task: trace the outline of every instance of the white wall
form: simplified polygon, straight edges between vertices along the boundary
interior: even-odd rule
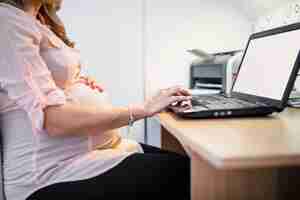
[[[81,49],[83,63],[86,68],[84,71],[93,76],[101,83],[105,86],[106,90],[110,93],[114,104],[117,105],[128,105],[129,103],[142,102],[144,98],[143,91],[142,45],[142,0],[121,1],[117,0],[103,1],[94,0],[84,1],[79,1],[65,0],[60,14],[66,24],[68,32],[70,32],[70,37],[77,42],[77,47]],[[135,124],[135,129],[136,137],[139,141],[143,141],[144,132],[143,123]]]
[[[148,0],[146,6],[146,59],[145,63],[146,67],[146,83],[147,95],[151,94],[158,89],[162,87],[167,87],[176,84],[188,85],[189,75],[189,64],[193,58],[185,50],[195,48],[201,48],[209,52],[214,52],[226,50],[239,49],[243,48],[251,31],[251,25],[249,20],[238,10],[227,2],[223,2],[218,0],[165,0],[161,1],[157,0]]]
[[[228,0],[232,2],[233,2],[235,6],[241,10],[249,19],[253,20],[257,20],[257,18],[275,9],[280,7],[286,3],[296,1],[294,0]]]
[[[279,8],[273,10],[259,17],[254,23],[254,32],[258,32],[273,28],[282,26],[294,23],[299,23],[300,21],[300,0],[291,0],[287,2],[284,5]],[[296,82],[295,86],[299,91],[300,87],[300,79],[298,78]]]
[[[265,13],[258,18],[254,23],[254,32],[257,32],[277,27],[281,26],[298,22],[300,22],[300,0],[289,0],[291,1],[287,2],[280,7],[269,12]]]
[[[243,13],[230,3],[216,0],[165,0],[161,1],[157,0],[148,0],[146,6],[146,21],[145,34],[146,50],[145,54],[146,80],[146,93],[148,97],[160,88],[168,87],[174,85],[183,85],[188,87],[189,79],[189,68],[191,61],[195,58],[185,52],[187,49],[200,48],[209,52],[213,52],[237,49],[243,49],[251,31],[251,23]],[[160,141],[159,126],[157,122],[153,119],[148,121],[148,140],[150,144],[159,145]]]

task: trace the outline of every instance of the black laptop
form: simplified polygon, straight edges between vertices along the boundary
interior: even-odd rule
[[[261,116],[283,111],[286,107],[289,96],[292,90],[299,71],[300,63],[300,23],[298,23],[251,35],[244,53],[237,77],[232,88],[231,98],[221,94],[215,95],[204,95],[194,96],[192,100],[192,108],[188,110],[179,112],[173,111],[178,115],[182,117],[193,118],[219,118],[230,117],[253,116]]]

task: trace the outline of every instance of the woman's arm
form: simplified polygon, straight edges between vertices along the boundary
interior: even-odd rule
[[[126,107],[114,107],[112,106],[99,108],[91,106],[80,106],[68,103],[58,106],[49,106],[44,109],[45,116],[44,125],[45,128],[51,136],[63,136],[81,133],[82,134],[89,134],[91,129],[99,131],[105,131],[122,127],[128,125],[130,118],[130,110]],[[156,96],[147,100],[144,104],[132,106],[131,111],[135,120],[139,120],[148,117],[152,116],[160,112],[174,102],[190,100],[190,97],[188,92],[180,87],[174,87],[165,90],[161,90]]]
[[[125,107],[102,107],[101,109],[98,107],[76,105],[68,103],[60,106],[50,106],[44,109],[45,117],[44,123],[44,127],[51,136],[62,136],[76,134],[90,134],[93,132],[102,132],[121,127],[127,125],[129,122],[129,109]],[[133,112],[137,120],[141,119],[147,116],[143,108],[135,107]]]

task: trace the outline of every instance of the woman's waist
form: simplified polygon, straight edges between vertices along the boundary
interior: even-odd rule
[[[38,176],[41,174],[43,174],[51,169],[51,171],[56,170],[63,163],[70,162],[75,159],[88,153],[88,144],[87,140],[83,140],[75,143],[66,141],[59,143],[51,141],[47,143],[41,142],[37,144],[32,142],[32,144],[28,143],[22,144],[23,143],[6,144],[3,153],[4,157],[4,161],[5,177],[8,182],[17,182],[21,180],[23,181],[23,177]]]
[[[59,162],[80,155],[87,153],[89,151],[88,146],[88,138],[84,137],[60,138],[54,138],[47,136],[35,136],[31,137],[29,133],[27,137],[20,137],[16,134],[13,136],[3,136],[3,147],[4,159],[8,161],[13,167],[16,162],[25,161],[34,161],[39,163],[43,165],[52,162]],[[10,132],[3,132],[6,134],[10,134]]]
[[[13,166],[15,162],[31,161],[35,160],[42,163],[47,162],[51,160],[56,161],[64,160],[73,156],[86,153],[88,152],[88,140],[87,136],[79,136],[77,135],[65,137],[51,137],[47,132],[43,130],[36,132],[33,131],[32,125],[29,119],[27,119],[25,112],[18,110],[16,111],[8,112],[1,115],[1,122],[2,124],[1,129],[3,142],[3,146],[4,158],[7,164],[11,164]]]

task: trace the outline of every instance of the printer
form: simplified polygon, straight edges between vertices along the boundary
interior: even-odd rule
[[[190,88],[195,89],[209,91],[209,90],[214,91],[220,91],[217,93],[222,93],[228,96],[230,96],[233,83],[236,77],[238,70],[240,64],[243,56],[243,51],[241,50],[232,51],[216,53],[212,54],[208,54],[203,51],[198,49],[197,50],[189,50],[188,52],[193,54],[200,58],[196,60],[191,64],[190,71]]]

